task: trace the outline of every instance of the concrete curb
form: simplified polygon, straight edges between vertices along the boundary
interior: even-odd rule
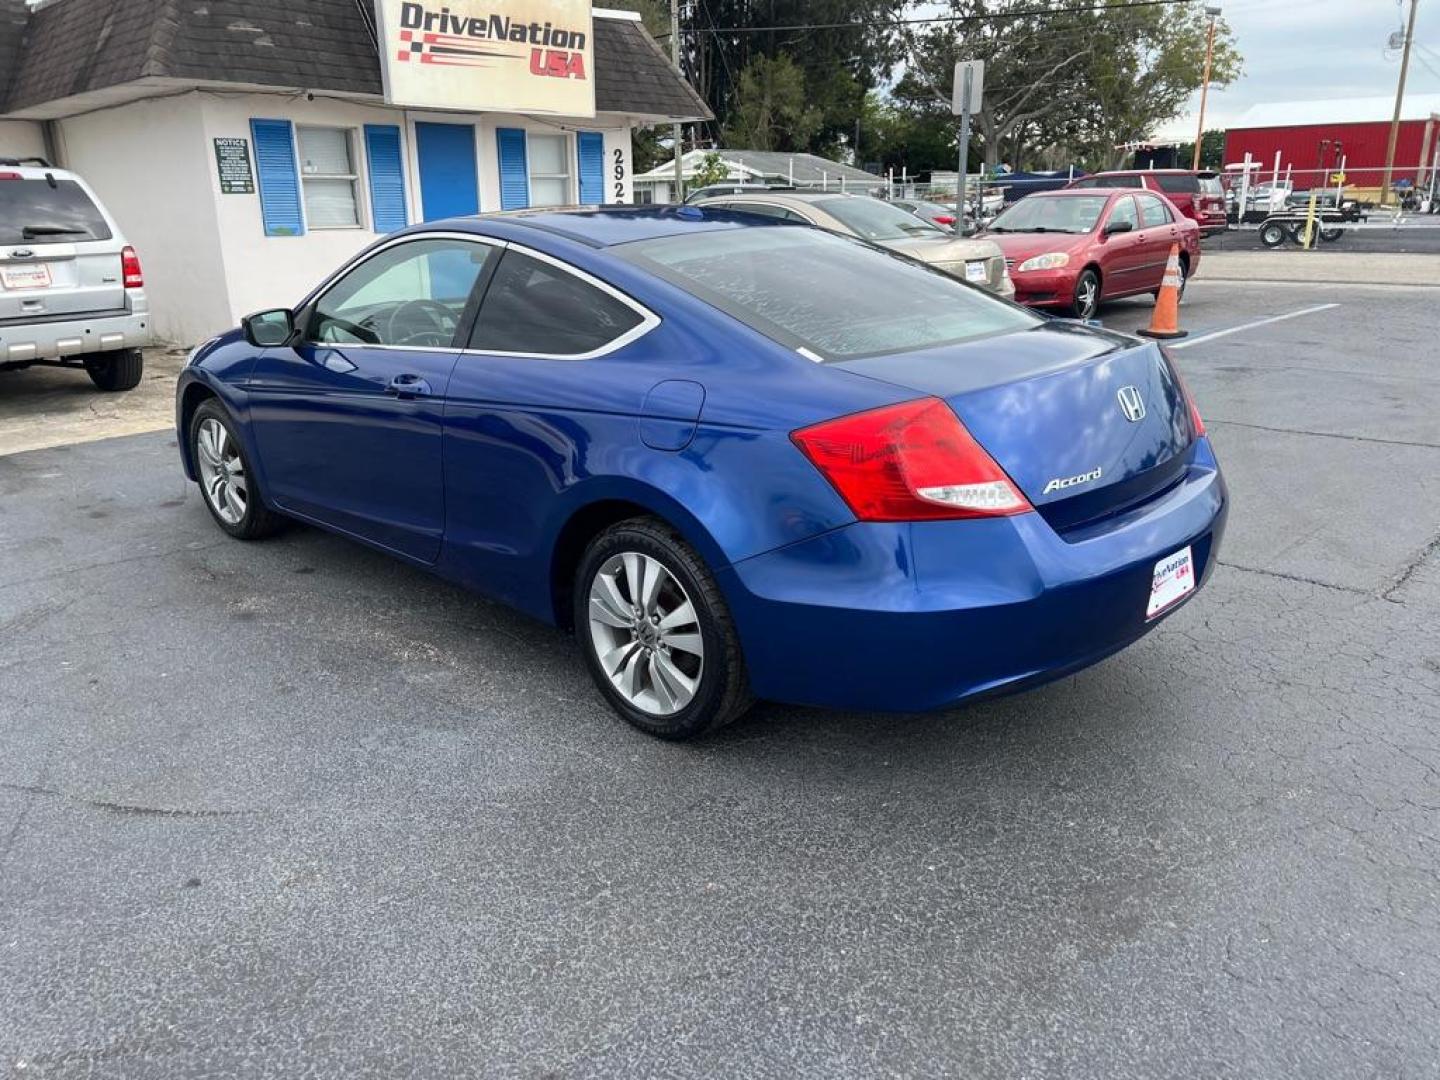
[[[1374,285],[1396,287],[1440,287],[1440,255],[1405,253],[1354,253],[1327,251],[1303,251],[1298,249],[1270,252],[1225,252],[1203,253],[1196,281],[1240,281],[1257,284],[1327,283],[1345,285]]]

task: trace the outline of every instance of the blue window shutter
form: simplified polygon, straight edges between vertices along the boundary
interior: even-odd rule
[[[528,176],[525,134],[523,129],[497,128],[501,203],[502,210],[524,209],[528,207]]]
[[[605,200],[605,188],[603,135],[598,132],[581,131],[577,135],[577,150],[579,177],[579,200],[581,204],[603,204]]]
[[[301,203],[300,184],[295,158],[293,128],[290,121],[252,118],[250,122],[255,155],[264,230],[267,236],[301,236],[305,231]]]
[[[364,129],[372,210],[373,226],[376,232],[391,232],[405,227],[408,223],[406,204],[403,159],[399,126],[392,125],[367,125]]]

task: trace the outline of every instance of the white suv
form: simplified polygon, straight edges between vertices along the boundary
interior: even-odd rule
[[[150,323],[139,259],[95,194],[79,176],[38,159],[0,159],[0,371],[38,364],[83,367],[98,388],[109,391],[128,390],[140,383],[143,367],[141,348],[151,341]]]

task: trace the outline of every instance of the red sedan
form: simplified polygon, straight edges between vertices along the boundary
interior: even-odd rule
[[[982,235],[1000,246],[1016,290],[1015,301],[1032,307],[1058,309],[1079,318],[1092,318],[1102,301],[1159,290],[1171,245],[1179,243],[1182,283],[1197,271],[1200,258],[1200,228],[1161,195],[1150,191],[1117,189],[1112,191],[1066,190],[1032,194],[1000,214]]]

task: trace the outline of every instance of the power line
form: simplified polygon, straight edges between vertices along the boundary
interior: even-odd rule
[[[1096,3],[1081,7],[1020,9],[982,15],[948,16],[894,20],[880,19],[864,22],[848,22],[732,27],[685,27],[682,32],[723,35],[764,32],[839,29],[870,29],[878,26],[956,24],[974,22],[990,22],[1034,16],[1057,16],[1086,12],[1102,12],[1137,8],[1175,6],[1192,3],[1194,0],[1129,0],[1123,3]]]

